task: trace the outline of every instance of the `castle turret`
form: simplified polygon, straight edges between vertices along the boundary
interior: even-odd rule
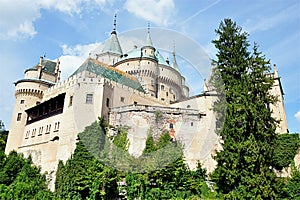
[[[115,13],[114,23],[114,27],[110,37],[106,42],[103,49],[102,49],[101,53],[97,54],[96,55],[96,59],[104,63],[111,65],[113,65],[118,62],[123,54],[119,41],[117,36],[116,27],[116,15]]]
[[[24,137],[25,137],[24,128],[27,122],[27,115],[25,111],[30,108],[38,104],[42,101],[43,97],[44,91],[50,87],[55,84],[55,69],[56,63],[48,60],[44,60],[42,56],[39,63],[35,66],[31,68],[26,70],[24,78],[15,82],[15,97],[16,99],[14,107],[14,111],[12,116],[8,138],[5,152],[8,153],[13,150],[18,150]]]
[[[146,41],[145,45],[141,48],[142,54],[144,56],[148,56],[154,58],[156,49],[155,48],[153,45],[152,40],[150,34],[150,26],[148,23],[148,29]]]
[[[279,121],[279,123],[276,129],[276,133],[288,133],[288,127],[285,110],[284,105],[284,94],[280,78],[278,74],[278,70],[277,69],[276,64],[274,64],[274,70],[273,74],[274,82],[271,90],[270,93],[277,98],[277,101],[275,103],[270,105],[270,110],[272,111],[272,115],[275,119]]]

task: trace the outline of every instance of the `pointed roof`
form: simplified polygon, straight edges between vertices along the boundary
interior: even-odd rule
[[[148,29],[147,33],[146,42],[144,46],[145,47],[153,47],[154,48],[152,40],[150,34],[150,25],[148,22]]]
[[[174,46],[173,56],[172,67],[179,72],[180,72],[180,70],[176,60],[175,48]]]
[[[108,52],[117,54],[122,55],[123,53],[117,36],[116,27],[116,15],[115,13],[114,24],[114,28],[109,39],[107,40],[101,53],[106,53]]]
[[[38,63],[32,67],[24,71],[27,72],[29,70],[37,70],[38,66],[41,64],[42,66],[42,70],[45,72],[52,73],[50,74],[55,74],[55,70],[57,63],[53,61],[44,59],[43,60],[42,58],[41,63]]]

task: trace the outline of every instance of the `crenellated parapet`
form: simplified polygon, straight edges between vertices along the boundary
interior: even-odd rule
[[[41,90],[33,89],[17,89],[15,92],[15,97],[17,98],[23,96],[34,96],[39,98],[43,98],[43,93],[45,93]]]

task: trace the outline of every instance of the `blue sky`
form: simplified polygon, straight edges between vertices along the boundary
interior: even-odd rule
[[[146,28],[149,21],[153,29],[161,29],[172,30],[189,38],[203,48],[210,58],[214,58],[216,51],[211,43],[216,36],[214,31],[218,26],[221,20],[225,18],[231,18],[246,31],[250,33],[249,40],[253,45],[254,41],[259,45],[261,50],[272,63],[277,65],[285,94],[285,104],[290,132],[300,132],[300,70],[299,66],[300,50],[300,1],[296,0],[285,1],[281,0],[252,1],[244,0],[237,1],[233,0],[188,0],[184,1],[174,0],[128,0],[124,1],[112,0],[41,0],[37,2],[29,0],[0,0],[0,56],[2,76],[0,80],[0,119],[4,121],[6,128],[9,128],[14,102],[14,87],[13,82],[23,77],[24,70],[36,64],[40,56],[45,54],[47,59],[55,60],[59,58],[61,62],[61,69],[64,77],[70,75],[77,68],[93,49],[99,46],[108,38],[113,26],[113,19],[114,13],[118,12],[117,29],[119,34],[140,28]],[[189,69],[181,66],[184,74],[188,80],[192,73],[188,73]],[[195,78],[190,77],[190,86],[195,85]],[[181,49],[180,51],[186,50],[192,52],[191,49]],[[194,92],[198,92],[199,88],[194,88]],[[184,63],[179,58],[179,64]],[[156,40],[153,36],[154,46]],[[172,44],[169,45],[172,51]]]

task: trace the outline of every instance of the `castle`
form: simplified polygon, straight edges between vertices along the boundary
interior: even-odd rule
[[[136,46],[131,50],[124,53],[119,42],[115,26],[102,51],[96,52],[92,55],[66,80],[60,81],[60,63],[47,60],[41,57],[38,64],[26,70],[24,78],[15,82],[15,95],[16,99],[10,127],[6,149],[6,153],[14,150],[27,156],[31,155],[34,164],[41,166],[42,172],[51,172],[56,171],[59,160],[66,161],[72,154],[76,148],[77,136],[87,126],[101,117],[114,127],[125,125],[131,127],[128,131],[129,147],[129,153],[137,157],[141,155],[150,128],[155,128],[154,137],[162,130],[168,131],[174,140],[181,140],[184,145],[184,154],[187,162],[192,168],[199,159],[209,172],[213,170],[216,164],[211,156],[222,149],[222,140],[215,132],[216,124],[212,106],[217,97],[214,91],[210,91],[208,87],[204,87],[204,93],[189,97],[189,88],[186,84],[176,60],[176,55],[174,50],[172,62],[162,56],[152,43],[151,35],[149,29],[146,35],[144,44],[140,49]],[[288,132],[283,99],[283,92],[278,74],[275,66],[273,75],[275,79],[274,86],[270,92],[278,97],[277,105],[271,105],[274,117],[281,121],[276,132],[281,133]],[[155,121],[157,110],[164,115],[158,125]],[[53,180],[49,187],[54,190]]]

